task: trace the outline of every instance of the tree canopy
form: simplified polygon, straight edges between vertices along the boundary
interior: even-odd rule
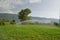
[[[32,11],[28,8],[24,9],[23,9],[19,12],[19,16],[18,16],[21,22],[22,21],[29,20],[31,18],[28,16],[31,12]]]

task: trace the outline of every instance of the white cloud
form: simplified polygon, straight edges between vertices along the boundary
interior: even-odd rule
[[[37,3],[41,2],[41,0],[29,0],[30,3]]]
[[[23,1],[21,0],[0,0],[0,11],[1,9],[0,13],[1,11],[5,12],[9,13],[7,12],[12,13],[14,13],[9,9],[12,9],[16,7],[15,5],[19,5],[23,4]],[[2,9],[3,9],[3,10],[2,11]]]
[[[9,10],[4,12],[5,13],[11,13],[12,15],[13,11]]]
[[[9,10],[7,10],[3,8],[0,7],[0,13],[13,13],[13,11]]]
[[[0,13],[1,11],[6,12],[4,11],[8,12],[11,12],[11,8],[12,9],[16,8],[16,5],[21,5],[29,2],[30,3],[38,3],[42,1],[40,0],[0,0],[0,8],[4,9],[2,10],[0,9],[1,10]],[[10,11],[8,11],[8,10],[9,10]]]
[[[18,5],[22,4],[22,0],[0,0],[0,7],[4,8],[5,9],[10,9],[14,8],[14,5],[16,5],[20,4]]]

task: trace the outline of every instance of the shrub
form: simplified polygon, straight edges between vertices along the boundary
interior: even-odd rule
[[[59,26],[59,23],[54,22],[54,25]]]
[[[7,25],[7,21],[9,24],[9,20],[5,19],[0,19],[0,25]]]
[[[1,21],[0,24],[1,25],[5,25],[5,23]]]
[[[17,21],[13,20],[9,23],[12,24],[16,24],[16,22]]]

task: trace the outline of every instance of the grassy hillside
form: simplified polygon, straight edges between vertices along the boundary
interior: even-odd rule
[[[44,25],[8,25],[6,26],[0,26],[0,40],[60,40],[60,28],[54,26]]]

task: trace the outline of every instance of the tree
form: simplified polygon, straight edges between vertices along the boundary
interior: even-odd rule
[[[31,10],[28,8],[25,9],[23,9],[20,11],[18,16],[21,22],[22,21],[29,20],[31,18],[27,16],[31,13]]]

